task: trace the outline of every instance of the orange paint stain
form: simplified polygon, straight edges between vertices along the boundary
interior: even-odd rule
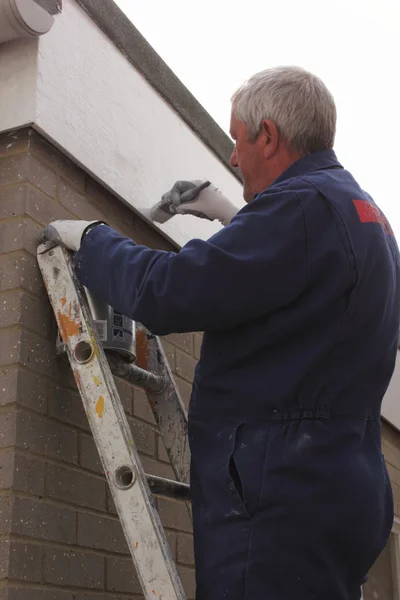
[[[103,417],[105,404],[104,398],[101,396],[100,396],[95,408],[97,415],[101,418]]]
[[[58,311],[59,327],[62,338],[65,344],[68,340],[72,336],[78,335],[80,331],[80,323],[74,321],[71,317],[64,314],[60,311]]]
[[[152,590],[152,592],[155,596],[156,595],[156,591],[154,590]]]
[[[65,297],[63,297],[60,302],[61,302],[61,306],[64,307],[66,305],[67,301]]]
[[[139,542],[136,542],[135,549],[137,549],[139,545]]]

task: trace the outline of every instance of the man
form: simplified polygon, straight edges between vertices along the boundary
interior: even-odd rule
[[[365,577],[388,539],[393,517],[391,488],[381,451],[380,406],[394,369],[399,327],[399,253],[390,225],[373,201],[339,163],[333,150],[337,114],[332,96],[318,78],[300,68],[276,68],[257,73],[237,91],[232,100],[231,136],[236,140],[230,163],[242,171],[246,206],[238,212],[218,190],[206,183],[178,182],[153,213],[160,221],[178,212],[219,219],[227,226],[207,241],[194,239],[176,253],[151,250],[123,237],[104,224],[81,222],[55,222],[48,228],[47,237],[78,251],[75,262],[78,279],[105,301],[160,335],[176,332],[205,331],[201,357],[196,372],[189,417],[197,590],[197,600],[357,600]]]

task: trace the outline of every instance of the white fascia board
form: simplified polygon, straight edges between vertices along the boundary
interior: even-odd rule
[[[26,40],[17,40],[5,43],[0,46],[0,82],[1,86],[0,101],[0,131],[6,131],[18,128],[36,122],[36,95],[37,75],[38,39],[28,39]]]
[[[145,218],[146,213],[178,179],[210,179],[239,207],[243,206],[242,187],[238,181],[123,55],[74,0],[65,0],[61,15],[57,16],[53,29],[39,40],[36,126],[41,132],[69,155],[97,179]],[[218,224],[187,216],[179,216],[156,228],[180,246],[195,237],[206,239],[222,227]]]

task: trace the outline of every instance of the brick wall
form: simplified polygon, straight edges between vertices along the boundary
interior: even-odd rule
[[[30,128],[14,133],[0,135],[0,600],[118,600],[142,597],[87,421],[69,366],[55,357],[55,324],[36,262],[35,254],[42,228],[52,219],[105,219],[110,225],[139,242],[155,248],[173,249],[161,236],[50,145]],[[118,379],[117,384],[146,471],[156,475],[174,477],[158,434],[144,392]],[[191,525],[185,506],[180,502],[157,497],[159,511],[188,596],[194,598],[194,579]],[[199,334],[169,335],[164,344],[184,400],[188,404],[194,367],[199,353],[200,338]]]

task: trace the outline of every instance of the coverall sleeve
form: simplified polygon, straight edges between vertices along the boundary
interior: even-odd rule
[[[227,329],[269,313],[290,303],[298,297],[306,286],[307,268],[305,223],[301,206],[295,193],[290,191],[267,193],[255,199],[236,216],[229,225],[206,241],[195,239],[189,242],[177,253],[150,249],[122,236],[107,226],[94,227],[84,238],[75,260],[76,273],[80,281],[97,296],[125,315],[141,323],[157,335],[197,331],[207,331]]]

